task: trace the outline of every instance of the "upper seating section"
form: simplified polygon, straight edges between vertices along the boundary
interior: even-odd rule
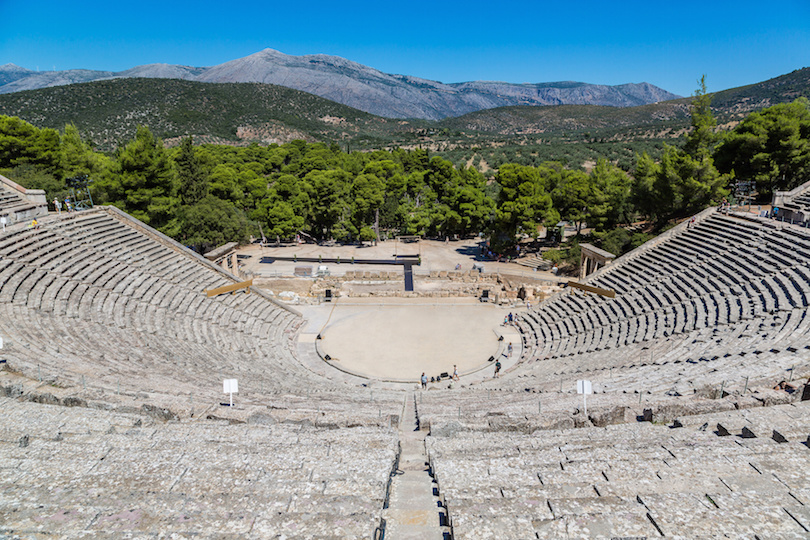
[[[0,174],[0,216],[6,217],[7,224],[11,224],[42,216],[48,215],[48,208],[44,190],[30,190],[26,189]]]
[[[635,390],[642,386],[660,391],[672,390],[684,395],[705,384],[718,384],[728,376],[767,380],[786,378],[796,364],[806,371],[805,346],[810,328],[810,234],[800,228],[764,220],[745,219],[710,211],[692,226],[684,224],[666,238],[628,254],[586,280],[592,285],[617,291],[615,299],[566,290],[528,311],[518,323],[523,336],[525,359],[532,362],[519,372],[533,376],[538,382],[559,381],[559,375],[585,373],[606,379],[609,370],[612,388]]]
[[[772,207],[770,214],[772,218],[793,223],[797,223],[807,227],[810,223],[810,180],[790,191],[779,191],[777,190],[773,192]]]
[[[14,192],[4,188],[0,188],[0,212],[7,212],[11,210],[15,207],[25,203],[19,193]]]
[[[299,315],[255,290],[208,298],[203,290],[231,283],[235,280],[212,264],[113,209],[98,209],[41,220],[39,228],[21,227],[8,229],[0,238],[0,333],[8,342],[4,355],[12,366],[29,377],[50,381],[58,386],[91,387],[104,391],[143,392],[151,396],[182,397],[186,404],[192,395],[201,403],[221,398],[222,378],[238,378],[243,395],[291,392],[327,381],[296,362],[290,344],[301,321]],[[330,384],[314,385],[328,391]]]

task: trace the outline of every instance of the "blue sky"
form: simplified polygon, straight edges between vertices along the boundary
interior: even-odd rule
[[[150,0],[131,2],[0,0],[0,64],[10,62],[26,68],[43,70],[81,68],[116,71],[155,62],[201,66],[214,65],[270,48],[292,55],[323,53],[340,56],[389,73],[407,74],[440,81],[499,80],[517,83],[571,80],[610,85],[645,81],[682,95],[692,95],[701,74],[706,74],[710,92],[754,83],[810,65],[810,0],[713,2],[560,1],[550,2],[486,1],[335,2],[255,1],[225,2]]]

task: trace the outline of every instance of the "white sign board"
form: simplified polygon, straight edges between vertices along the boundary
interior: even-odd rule
[[[591,381],[585,380],[577,380],[577,392],[583,395],[583,402],[584,412],[587,419],[587,405],[586,398],[587,394],[592,394],[592,385]]]
[[[229,402],[229,406],[232,407],[233,405],[233,393],[238,393],[238,386],[237,379],[225,379],[223,383],[223,392],[229,394],[230,397]]]

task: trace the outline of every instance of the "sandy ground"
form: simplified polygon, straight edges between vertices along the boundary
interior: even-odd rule
[[[285,245],[278,247],[263,247],[257,244],[240,247],[239,254],[251,256],[240,261],[245,270],[257,276],[271,277],[276,276],[293,275],[296,266],[311,266],[314,273],[318,269],[318,263],[299,263],[283,261],[273,261],[272,257],[291,257],[295,255],[302,257],[339,257],[347,262],[327,264],[332,275],[343,275],[347,271],[399,271],[401,266],[359,264],[351,264],[351,257],[360,258],[390,259],[397,255],[421,255],[422,260],[421,265],[413,267],[417,274],[432,271],[453,271],[458,264],[462,271],[470,270],[474,262],[483,262],[485,272],[497,272],[530,275],[541,279],[556,280],[556,276],[548,272],[534,272],[529,268],[513,263],[497,263],[493,261],[484,261],[479,257],[480,245],[478,240],[465,240],[444,242],[426,239],[416,243],[404,243],[391,240],[382,242],[375,246],[368,244],[361,246],[321,246],[313,244]]]
[[[519,336],[513,328],[504,328],[501,323],[510,309],[480,302],[470,297],[430,298],[368,297],[360,298],[343,296],[333,303],[294,305],[306,319],[299,338],[302,342],[314,343],[318,333],[323,337],[316,344],[322,356],[329,354],[332,365],[349,372],[377,379],[417,381],[423,371],[429,376],[437,376],[443,372],[452,373],[455,363],[461,375],[476,373],[467,377],[491,376],[494,362],[489,362],[489,357],[501,358],[505,370],[519,357]],[[431,271],[471,270],[473,262],[481,262],[479,242],[475,240],[458,241],[423,241],[407,244],[394,241],[382,242],[375,246],[319,246],[312,244],[265,247],[256,244],[240,248],[239,253],[251,257],[241,259],[242,269],[262,279],[263,286],[275,292],[292,291],[304,296],[314,278],[291,279],[296,266],[311,266],[317,271],[318,263],[300,263],[270,260],[273,256],[337,257],[349,262],[352,257],[389,259],[397,255],[420,255],[423,263],[415,269],[415,291],[421,292],[462,287],[462,284],[444,280],[428,280],[423,276]],[[399,280],[355,280],[341,284],[341,292],[350,294],[401,289],[403,281]],[[545,272],[535,272],[521,265],[483,261],[485,272],[514,274],[552,281],[566,280]],[[332,275],[343,275],[346,271],[389,272],[401,273],[401,266],[344,263],[327,264]],[[512,359],[501,357],[510,341],[515,347]]]
[[[443,372],[452,373],[454,364],[461,375],[492,367],[489,357],[497,357],[505,351],[508,343],[517,339],[517,333],[503,327],[502,322],[508,310],[471,299],[415,299],[391,298],[381,303],[379,299],[340,299],[333,305],[305,306],[301,308],[307,322],[302,334],[320,334],[322,338],[318,344],[322,355],[328,354],[336,367],[374,378],[390,380],[418,380],[423,371],[429,376],[437,376]],[[517,359],[519,351],[516,347],[512,358]],[[497,339],[502,335],[506,336],[503,342]],[[508,363],[502,358],[505,368]]]

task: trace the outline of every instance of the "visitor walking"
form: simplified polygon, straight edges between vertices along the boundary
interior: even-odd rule
[[[57,197],[55,197],[53,201],[54,206],[57,213],[57,215],[61,214],[61,205]]]
[[[452,378],[454,381],[458,381],[459,379],[459,377],[457,367],[458,366],[454,365],[454,369],[453,373]]]
[[[511,358],[513,350],[513,346],[511,342],[508,344],[507,351],[507,358]]]
[[[422,389],[426,389],[428,380],[425,373],[423,372],[421,376],[421,385]]]
[[[495,366],[495,371],[493,377],[494,378],[498,378],[499,371],[501,370],[501,364],[500,360],[497,360]]]

